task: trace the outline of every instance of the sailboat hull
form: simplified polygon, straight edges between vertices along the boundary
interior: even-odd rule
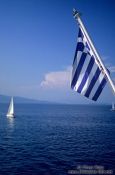
[[[113,102],[112,105],[111,111],[115,111],[115,104]]]
[[[8,114],[5,116],[10,117],[14,117],[14,114]]]
[[[110,109],[110,110],[115,112],[115,108],[114,108]]]

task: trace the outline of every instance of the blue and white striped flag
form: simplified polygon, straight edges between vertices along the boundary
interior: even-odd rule
[[[88,42],[86,38],[82,32],[81,29],[79,29],[77,45],[74,58],[73,64],[72,77],[71,88],[88,98],[92,99],[92,100],[96,101],[100,95],[107,82],[107,80],[106,76],[102,70],[101,65],[99,68],[99,64],[96,60],[91,49],[88,44]]]

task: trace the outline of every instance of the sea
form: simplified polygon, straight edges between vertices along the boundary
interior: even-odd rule
[[[15,104],[15,118],[11,119],[6,117],[6,115],[8,108],[8,104],[0,104],[0,175],[58,175],[81,174],[115,174],[115,113],[110,110],[112,106],[106,105],[80,105],[48,104]]]

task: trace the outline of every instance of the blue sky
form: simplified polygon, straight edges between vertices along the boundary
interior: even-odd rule
[[[82,19],[98,51],[105,63],[110,69],[112,71],[111,75],[115,80],[115,46],[114,42],[115,38],[115,4],[114,0],[96,0],[98,1],[90,0],[36,0],[1,0],[0,3],[0,94],[19,96],[43,100],[71,103],[90,103],[91,101],[80,95],[70,89],[70,72],[76,45],[78,27],[72,16],[72,11],[73,7],[82,13]],[[115,100],[110,88],[107,86],[102,93],[98,101],[99,102],[110,103]]]

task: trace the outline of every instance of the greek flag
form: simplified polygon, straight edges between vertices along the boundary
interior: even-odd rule
[[[71,88],[88,98],[92,99],[92,100],[96,101],[100,95],[107,82],[107,80],[106,76],[103,71],[101,66],[99,66],[99,64],[95,58],[95,57],[91,49],[88,44],[88,42],[85,36],[80,28],[79,29],[77,45],[74,58],[73,65],[72,75]]]

